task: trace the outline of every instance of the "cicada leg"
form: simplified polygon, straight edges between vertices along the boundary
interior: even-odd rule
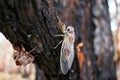
[[[55,49],[64,41],[62,40],[53,48]]]
[[[59,34],[57,35],[53,35],[53,37],[64,37],[64,34]],[[56,49],[63,41],[62,39],[53,49]]]
[[[64,37],[64,34],[59,34],[57,35],[53,35],[53,37]]]

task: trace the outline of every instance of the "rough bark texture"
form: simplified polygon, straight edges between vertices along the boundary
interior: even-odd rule
[[[59,55],[60,49],[58,48],[55,50],[52,48],[57,45],[57,43],[62,39],[60,38],[55,38],[52,36],[61,33],[61,31],[58,26],[56,18],[54,14],[55,14],[48,2],[45,0],[4,0],[0,0],[0,30],[12,44],[16,43],[19,44],[23,44],[27,51],[29,51],[33,48],[36,47],[36,50],[31,54],[34,55],[39,55],[35,57],[35,61],[34,62],[38,67],[44,71],[46,76],[47,80],[58,80],[61,74],[62,76],[64,75],[60,73],[59,61]],[[63,77],[63,79],[67,78],[65,77]]]
[[[86,61],[83,68],[80,72],[82,71],[82,77],[80,74],[81,80],[115,80],[114,69],[114,67],[112,63],[113,50],[112,37],[110,29],[108,11],[107,0],[52,0],[53,2],[45,0],[3,0],[5,1],[0,0],[0,31],[9,39],[12,44],[16,43],[24,45],[27,51],[29,51],[36,46],[36,50],[31,54],[33,55],[37,55],[34,62],[38,67],[39,68],[43,70],[47,80],[79,80],[79,69],[77,59],[75,56],[74,63],[71,70],[69,71],[67,75],[63,75],[60,70],[60,62],[59,60],[60,46],[56,49],[54,51],[53,47],[57,45],[57,43],[63,38],[57,38],[53,37],[53,35],[61,33],[61,30],[59,29],[54,10],[50,7],[54,5],[60,16],[62,16],[62,20],[65,24],[74,26],[75,30],[76,39],[75,44],[75,46],[82,41],[84,45],[83,48],[83,53],[84,53],[86,57]],[[98,38],[101,42],[97,45],[97,40]],[[97,35],[97,29],[101,31]],[[101,50],[98,50],[98,46],[99,48]],[[94,36],[94,32],[95,30],[95,34]],[[93,40],[94,38],[95,36],[95,40]],[[95,43],[92,42],[94,41]],[[95,48],[95,53],[94,51]],[[38,73],[39,75],[39,70]]]

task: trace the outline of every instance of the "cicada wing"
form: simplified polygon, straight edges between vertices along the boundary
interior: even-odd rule
[[[69,69],[68,68],[68,64],[67,60],[65,56],[65,54],[61,53],[60,57],[60,61],[61,71],[64,73],[62,74],[67,74],[67,73]]]
[[[74,58],[74,44],[69,44],[71,45],[70,48],[70,54],[68,56],[68,68],[70,69],[72,65]]]
[[[73,62],[74,56],[74,45],[71,44],[68,40],[64,40],[62,44],[61,50],[61,54],[60,59],[61,69],[63,73],[67,73],[69,69],[70,69]]]

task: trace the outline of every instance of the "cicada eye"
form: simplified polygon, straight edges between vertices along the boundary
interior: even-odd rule
[[[70,29],[67,29],[67,31],[70,31]]]

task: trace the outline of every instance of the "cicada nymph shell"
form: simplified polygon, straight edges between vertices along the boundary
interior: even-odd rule
[[[28,52],[27,52],[23,46],[23,45],[19,46],[13,46],[14,49],[13,54],[13,58],[15,61],[16,65],[20,66],[23,65],[24,66],[28,64],[33,62],[34,60],[34,56],[30,54],[35,48]]]

